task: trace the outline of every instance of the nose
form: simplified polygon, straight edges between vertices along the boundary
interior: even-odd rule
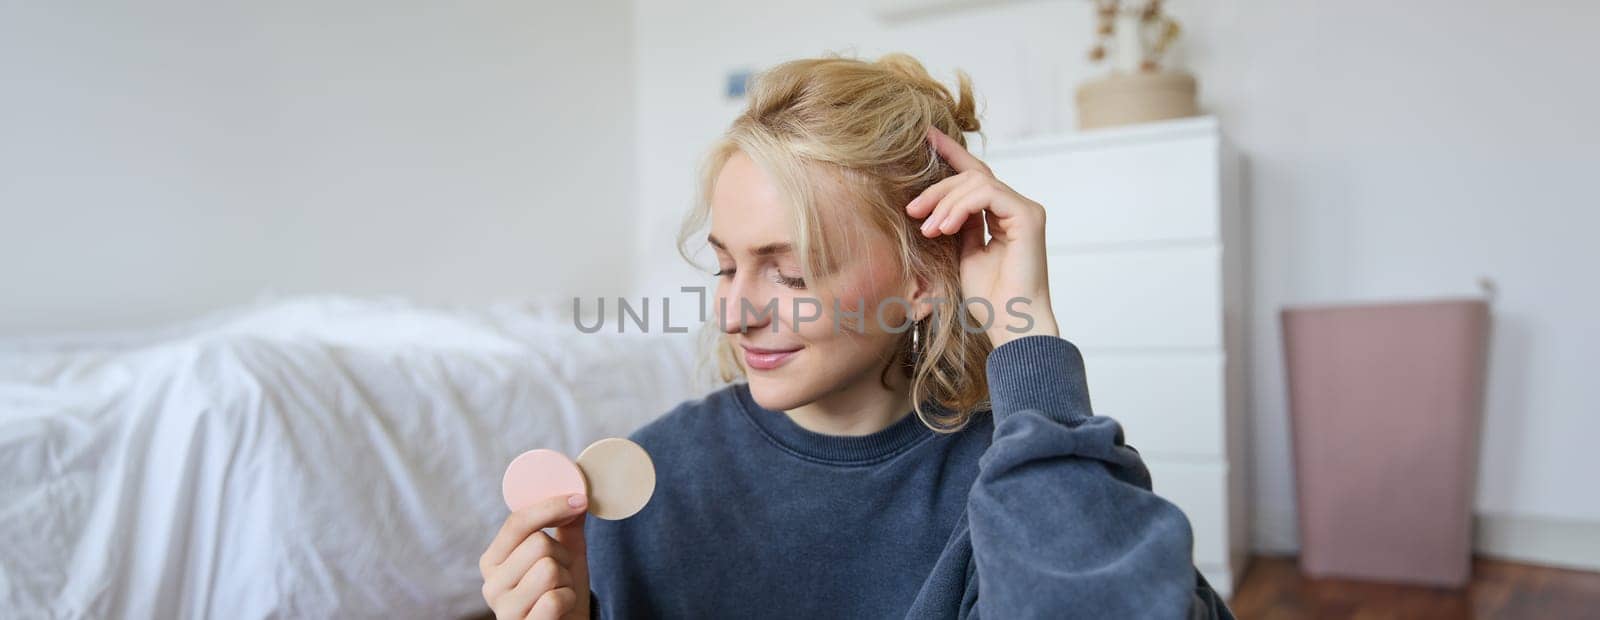
[[[745,331],[754,331],[765,327],[776,318],[776,298],[765,296],[757,297],[755,293],[760,293],[760,287],[752,286],[750,282],[745,281],[743,273],[736,273],[732,280],[717,298],[720,328],[724,333],[735,334]]]

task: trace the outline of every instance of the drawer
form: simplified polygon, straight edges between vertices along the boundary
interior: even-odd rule
[[[1198,565],[1226,566],[1230,564],[1227,495],[1227,465],[1223,462],[1186,462],[1151,458],[1143,459],[1151,472],[1155,494],[1175,503],[1186,515],[1191,525],[1194,537],[1194,563]]]
[[[1025,196],[1043,205],[1048,212],[1046,238],[1051,247],[1096,246],[1121,243],[1218,238],[1219,222],[1218,142],[1212,135],[1154,142],[1109,145],[1077,150],[1010,151],[987,160],[997,177]]]
[[[1113,251],[1054,254],[1048,257],[1048,274],[1052,304],[1062,336],[1085,349],[1102,348],[1183,349],[1222,348],[1220,248],[1214,244],[1128,251]]]
[[[1198,352],[1127,353],[1088,351],[1084,353],[1088,385],[1094,412],[1117,420],[1124,428],[1127,441],[1147,458],[1213,459],[1225,461],[1225,354],[1217,350]]]

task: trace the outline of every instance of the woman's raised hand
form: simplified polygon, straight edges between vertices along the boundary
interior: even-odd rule
[[[576,618],[587,620],[590,616],[590,596],[584,527],[587,503],[583,494],[548,498],[529,508],[510,514],[497,535],[480,558],[479,565],[484,582],[482,594],[498,620],[525,619],[551,620]],[[546,528],[554,528],[554,536],[542,532]]]
[[[1041,205],[1026,198],[996,178],[988,166],[939,129],[930,127],[928,138],[940,156],[958,172],[926,189],[905,207],[909,216],[923,219],[923,236],[959,235],[961,249],[962,298],[984,298],[993,311],[986,331],[995,347],[1027,335],[1059,335],[1049,296],[1044,235],[1045,211]],[[1013,316],[1020,313],[1031,318],[1031,323]],[[980,321],[984,311],[972,310]],[[985,221],[989,237],[985,239]]]

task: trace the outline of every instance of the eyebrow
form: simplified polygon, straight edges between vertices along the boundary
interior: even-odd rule
[[[759,257],[764,257],[778,255],[788,253],[792,251],[792,244],[785,242],[773,242],[756,247],[752,250],[752,254]],[[724,251],[728,251],[727,246],[713,235],[708,235],[707,239],[710,244]]]

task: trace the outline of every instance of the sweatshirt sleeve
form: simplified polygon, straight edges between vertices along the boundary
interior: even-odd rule
[[[977,616],[987,618],[1042,617],[1232,618],[1231,614],[1192,564],[1192,528],[1179,507],[1153,493],[1149,473],[1136,451],[1126,445],[1118,422],[1092,413],[1081,353],[1066,339],[1039,335],[1018,338],[993,350],[986,364],[994,423],[993,442],[979,460],[979,473],[968,500],[967,514],[977,578]]]

